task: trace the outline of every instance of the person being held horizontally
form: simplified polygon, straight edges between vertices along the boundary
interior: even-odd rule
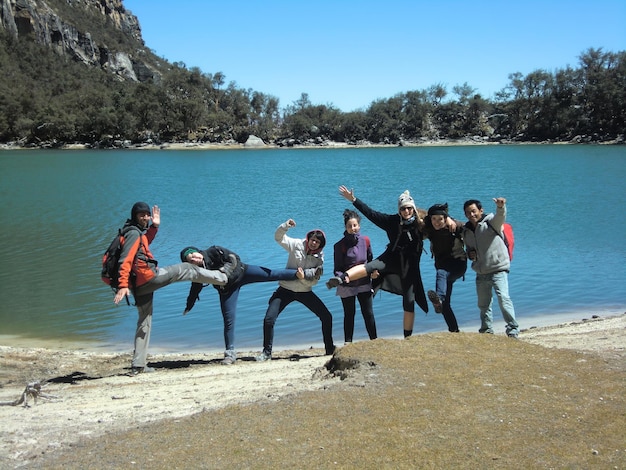
[[[292,302],[296,301],[301,303],[316,315],[321,320],[322,334],[326,355],[333,355],[335,348],[332,335],[332,315],[323,302],[312,290],[319,280],[323,272],[323,249],[326,243],[325,233],[318,229],[309,231],[304,239],[288,237],[286,232],[297,225],[293,219],[288,219],[275,230],[275,241],[288,252],[287,269],[297,269],[299,272],[297,280],[285,280],[279,281],[279,286],[269,300],[269,304],[263,323],[263,351],[255,360],[260,361],[271,360],[272,354],[275,322],[282,311]]]
[[[238,262],[236,268],[229,278],[227,286],[220,286],[214,285],[218,292],[224,324],[224,330],[225,352],[222,364],[227,365],[233,364],[236,360],[236,353],[234,344],[235,334],[235,325],[237,301],[241,287],[247,284],[253,283],[284,280],[295,280],[298,271],[294,269],[282,269],[274,270],[264,267],[241,262],[237,254],[225,248],[218,246],[212,246],[205,250],[200,250],[195,247],[186,247],[181,252],[181,260],[209,269],[219,269],[229,260],[231,255],[236,257]],[[193,307],[205,284],[193,282],[191,286],[183,316],[187,314]]]
[[[372,261],[373,256],[369,238],[360,232],[360,225],[361,217],[355,210],[347,209],[343,213],[344,225],[345,229],[343,238],[334,244],[334,275],[340,277],[351,267]],[[353,339],[355,317],[356,313],[356,299],[358,299],[367,332],[370,339],[376,339],[377,335],[375,319],[373,309],[373,291],[370,277],[366,276],[353,282],[343,283],[337,287],[337,294],[341,299],[344,312],[344,337],[345,343],[351,343]],[[378,273],[375,271],[372,276]]]
[[[453,287],[456,280],[464,276],[467,268],[467,258],[464,248],[462,235],[463,229],[462,222],[454,220],[448,216],[448,203],[444,204],[436,204],[430,207],[424,221],[424,235],[429,239],[436,271],[436,291],[429,290],[427,294],[429,299],[432,303],[436,313],[442,313],[450,332],[459,332],[457,320],[451,306],[451,299]],[[455,227],[451,230],[451,225]]]
[[[516,320],[513,303],[509,295],[508,278],[508,273],[510,269],[510,260],[507,248],[501,235],[503,223],[506,219],[506,198],[499,197],[493,199],[496,205],[496,213],[485,214],[480,200],[470,199],[464,203],[464,212],[468,220],[464,227],[464,240],[468,257],[472,261],[471,266],[476,273],[476,284],[477,300],[480,313],[481,324],[479,332],[493,334],[492,291],[496,293],[502,315],[506,323],[506,333],[509,337],[517,338],[519,333],[519,326]]]
[[[119,287],[114,296],[114,301],[117,305],[132,292],[138,312],[138,319],[134,344],[134,351],[131,366],[131,374],[135,375],[144,372],[154,372],[153,368],[147,366],[147,354],[150,338],[153,309],[153,297],[155,291],[174,282],[191,281],[225,286],[229,276],[236,268],[237,260],[232,258],[219,270],[208,270],[189,263],[184,263],[163,267],[158,267],[149,247],[156,235],[160,224],[160,210],[157,205],[151,209],[146,202],[137,202],[132,206],[130,219],[126,220],[125,228],[130,226],[137,228],[126,231],[120,256],[119,279]]]
[[[365,264],[355,266],[347,270],[343,275],[332,277],[327,283],[327,288],[332,288],[347,282],[351,282],[371,275],[374,271],[378,271],[379,277],[373,281],[374,290],[381,289],[402,296],[402,301],[404,313],[403,322],[404,337],[412,336],[415,314],[414,303],[417,303],[424,312],[428,312],[428,306],[423,286],[419,265],[423,247],[423,218],[426,214],[425,210],[417,208],[408,190],[402,193],[398,199],[398,214],[385,214],[372,209],[354,195],[354,191],[342,185],[339,189],[340,194],[349,201],[367,218],[373,223],[386,232],[389,242],[384,253],[372,261]]]

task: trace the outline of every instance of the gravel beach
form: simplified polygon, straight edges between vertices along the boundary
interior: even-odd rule
[[[280,351],[272,361],[257,364],[252,353],[239,352],[240,359],[234,366],[221,366],[219,355],[193,354],[150,355],[150,364],[157,371],[132,377],[129,373],[130,354],[0,346],[0,414],[0,468],[40,467],[61,468],[126,468],[137,464],[136,468],[172,468],[165,458],[154,459],[146,435],[154,436],[168,426],[178,425],[172,435],[183,435],[200,426],[196,420],[205,418],[217,427],[217,418],[226,415],[234,428],[223,433],[236,433],[243,429],[249,434],[279,425],[277,416],[266,416],[267,422],[252,423],[247,415],[256,409],[288,409],[305,398],[312,406],[300,412],[291,409],[291,419],[310,421],[313,429],[317,418],[324,412],[331,394],[344,398],[366,393],[348,406],[357,406],[346,416],[377,413],[382,424],[394,413],[407,414],[406,410],[390,408],[369,402],[368,391],[377,396],[410,394],[419,389],[423,392],[439,380],[435,376],[425,380],[424,373],[448,377],[433,394],[453,394],[450,383],[473,368],[474,372],[459,382],[460,393],[484,392],[484,384],[477,389],[471,382],[485,367],[481,354],[501,362],[500,367],[514,367],[507,362],[518,364],[511,374],[521,378],[528,374],[522,387],[528,392],[527,380],[541,381],[546,371],[520,370],[548,360],[573,362],[573,369],[592,362],[606,374],[591,381],[613,380],[614,400],[621,400],[621,414],[614,417],[618,424],[625,423],[626,315],[601,317],[523,330],[518,341],[499,335],[433,333],[415,336],[407,340],[380,340],[359,342],[339,349],[333,357],[323,355],[323,350]],[[261,468],[292,465],[293,448],[262,462],[254,452],[240,454],[241,436],[233,441],[230,451],[222,446],[219,456],[212,456],[199,442],[197,452],[204,457],[197,461],[177,456],[178,468],[222,468],[226,466]],[[301,468],[351,468],[353,464],[409,468],[413,462],[390,449],[388,459],[380,460],[382,452],[372,448],[370,459],[337,461],[344,462],[333,467],[328,459],[313,459],[306,453],[296,461]],[[626,464],[626,439],[622,429],[617,438],[622,442],[606,462],[593,452],[600,443],[590,443],[585,452],[597,460],[623,469]],[[27,384],[38,381],[43,387],[36,403],[33,395],[25,395],[27,405],[9,406],[21,398]],[[123,443],[133,449],[132,438],[136,448],[147,450],[131,457],[115,447]],[[328,414],[329,428],[346,435],[336,422],[348,418]],[[108,462],[93,453],[107,442]],[[471,406],[471,398],[448,396],[450,405],[467,400],[466,407]],[[190,437],[184,455],[193,455],[195,445]],[[444,468],[447,461],[434,459],[430,468]],[[483,468],[498,462],[508,468],[509,460],[498,457]],[[521,459],[521,466],[535,466],[538,461]],[[121,434],[143,429],[134,437]],[[406,433],[425,432],[421,428],[399,432]],[[347,453],[351,449],[349,439],[344,439]],[[155,442],[156,449],[163,449],[163,442]],[[470,459],[462,462],[471,466],[477,462]],[[497,432],[488,426],[485,433]],[[421,435],[423,445],[429,440]],[[400,376],[403,382],[393,383]]]

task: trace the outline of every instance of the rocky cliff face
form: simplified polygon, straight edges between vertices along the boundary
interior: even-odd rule
[[[29,38],[52,49],[56,53],[68,56],[89,66],[97,66],[116,74],[120,79],[138,81],[157,80],[161,76],[146,59],[149,52],[145,50],[138,19],[123,7],[122,0],[36,0],[0,0],[0,26],[13,36]],[[106,29],[115,28],[128,40],[127,44],[133,44],[133,52],[115,50],[114,46],[108,46],[104,37],[96,37],[87,24],[80,24],[80,17],[94,18],[94,24],[106,24]],[[77,14],[71,15],[74,10]]]

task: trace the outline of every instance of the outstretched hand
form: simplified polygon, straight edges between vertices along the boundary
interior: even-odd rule
[[[156,205],[155,204],[152,208],[152,225],[156,227],[159,227],[160,223],[160,208]]]
[[[357,199],[354,195],[354,189],[348,189],[346,186],[343,185],[339,186],[339,191],[340,193],[343,197],[351,202],[353,202]]]

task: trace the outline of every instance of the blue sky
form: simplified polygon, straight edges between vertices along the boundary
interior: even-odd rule
[[[331,105],[344,111],[366,108],[372,101],[412,90],[423,90],[435,84],[444,84],[450,93],[454,85],[468,84],[484,97],[489,98],[509,83],[508,74],[518,72],[524,75],[541,68],[550,72],[567,66],[578,67],[578,56],[589,48],[601,48],[607,52],[626,51],[626,0],[569,1],[393,0],[382,1],[324,0],[309,2],[294,0],[187,0],[179,2],[168,0],[123,0],[124,6],[138,17],[146,46],[170,62],[183,62],[188,68],[197,67],[204,73],[224,72],[227,83],[234,81],[239,88],[250,89],[279,97],[281,108],[290,105],[306,92],[313,104]]]

